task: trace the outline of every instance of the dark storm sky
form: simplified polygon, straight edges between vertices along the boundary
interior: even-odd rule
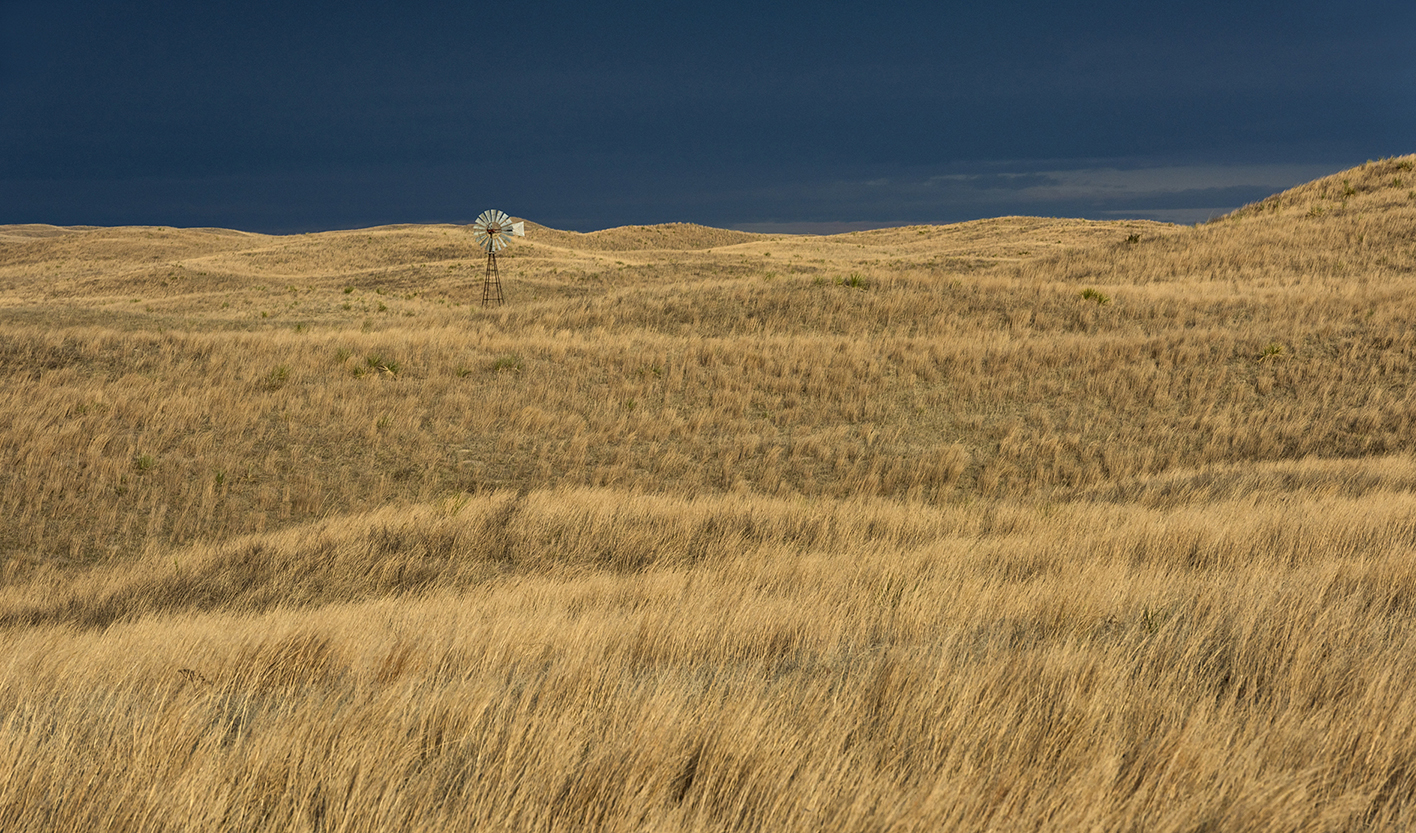
[[[489,206],[560,228],[587,230],[629,223],[684,221],[763,230],[824,230],[1017,214],[1194,221],[1362,161],[1416,150],[1416,2],[1172,2],[704,3],[579,3],[128,2],[0,0],[0,223],[143,224],[296,231],[406,222],[467,222]]]

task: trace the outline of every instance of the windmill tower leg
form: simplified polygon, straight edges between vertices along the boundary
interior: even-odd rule
[[[496,255],[493,251],[487,253],[487,263],[482,296],[482,307],[498,306],[502,304],[503,300]]]

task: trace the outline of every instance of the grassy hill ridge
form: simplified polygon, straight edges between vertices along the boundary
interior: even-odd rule
[[[1198,227],[1015,218],[834,236],[762,239],[708,251],[566,251],[534,236],[503,261],[511,304],[493,311],[467,305],[480,283],[481,259],[460,227],[402,227],[281,237],[160,229],[99,229],[5,245],[0,265],[0,371],[10,376],[4,509],[26,521],[2,536],[6,552],[90,559],[236,534],[464,491],[574,484],[693,494],[743,489],[768,495],[881,496],[934,501],[1081,494],[1115,480],[1248,461],[1380,455],[1405,449],[1410,422],[1411,297],[1398,283],[1416,255],[1408,234],[1411,206],[1374,187],[1337,212],[1229,220]],[[1380,183],[1401,161],[1373,164],[1365,175]]]
[[[9,830],[1031,829],[1258,830],[1404,829],[1415,819],[1416,585],[1415,197],[1410,156],[1368,163],[1197,226],[1016,217],[825,236],[756,235],[681,224],[572,233],[534,226],[501,260],[506,306],[478,309],[483,263],[464,226],[398,226],[279,237],[210,229],[1,227],[0,234],[0,711],[0,827]]]

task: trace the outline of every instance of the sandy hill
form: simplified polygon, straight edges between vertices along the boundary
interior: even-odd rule
[[[0,227],[0,748],[0,828],[7,830],[878,830],[883,829],[1398,830],[1416,820],[1416,468],[1411,457],[1416,419],[1416,155],[1375,161],[1271,197],[1204,226],[1018,217],[827,236],[757,235],[678,223],[577,234],[534,225],[500,260],[506,305],[480,308],[484,261],[466,226],[407,225],[282,236],[213,229]]]
[[[1247,219],[1270,215],[1287,218],[1307,216],[1318,217],[1331,212],[1394,212],[1400,214],[1408,208],[1416,187],[1416,159],[1406,156],[1374,161],[1303,184],[1242,208],[1223,218],[1220,222]]]
[[[627,226],[586,233],[559,231],[530,222],[528,228],[535,239],[563,248],[599,251],[686,250],[699,250],[754,241],[766,236],[687,223],[672,223],[644,226]]]

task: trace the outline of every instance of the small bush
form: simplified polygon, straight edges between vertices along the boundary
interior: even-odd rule
[[[400,366],[396,361],[386,358],[379,354],[369,354],[365,360],[365,364],[369,371],[373,372],[382,373],[389,376],[396,376],[400,370]]]
[[[1099,305],[1105,305],[1111,303],[1111,298],[1107,295],[1093,288],[1086,288],[1080,294],[1081,299],[1092,301]]]
[[[263,385],[267,390],[272,391],[278,390],[282,388],[287,384],[289,377],[290,369],[288,365],[279,365],[268,373],[263,380]]]
[[[491,369],[494,372],[498,372],[507,371],[520,374],[523,369],[523,364],[522,360],[518,355],[512,354],[507,354],[497,358],[492,362]]]

